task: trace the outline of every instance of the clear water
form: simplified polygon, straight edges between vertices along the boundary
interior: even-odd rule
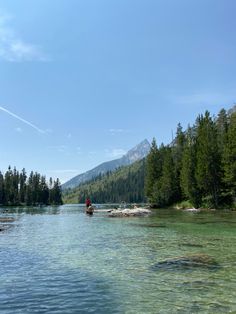
[[[236,212],[208,212],[194,213],[165,210],[158,210],[149,218],[109,218],[107,213],[95,213],[92,217],[85,215],[80,205],[67,205],[55,208],[14,208],[6,213],[0,208],[0,217],[16,217],[13,223],[3,223],[11,227],[0,233],[0,313],[61,313],[65,314],[70,313],[236,313]],[[220,268],[210,269],[205,267],[181,268],[159,268],[152,267],[162,260],[199,253],[207,254],[219,262]]]

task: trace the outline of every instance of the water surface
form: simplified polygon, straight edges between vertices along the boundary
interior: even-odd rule
[[[59,207],[31,208],[12,208],[6,212],[4,208],[0,208],[0,217],[14,217],[16,221],[0,223],[0,227],[4,225],[4,230],[0,232],[0,313],[130,313],[236,313],[236,212],[208,212],[194,213],[166,210],[157,210],[149,218],[109,218],[107,213],[96,213],[91,217],[84,214],[82,205],[67,205]],[[160,262],[178,257],[197,255],[204,254],[214,259],[220,267],[212,268],[204,267],[154,267]]]

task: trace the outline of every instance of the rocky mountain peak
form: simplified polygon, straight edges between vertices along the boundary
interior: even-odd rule
[[[146,157],[150,150],[150,144],[146,138],[145,140],[144,140],[133,148],[127,152],[127,154],[123,157],[127,158],[130,163],[132,163],[145,157]]]

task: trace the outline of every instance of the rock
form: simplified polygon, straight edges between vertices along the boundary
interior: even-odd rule
[[[12,222],[13,222],[16,220],[12,217],[0,217],[0,223],[2,223],[9,222],[7,223]]]
[[[186,208],[188,209],[184,209],[184,211],[189,212],[199,212],[200,210],[201,209],[191,208]]]
[[[166,260],[159,262],[152,266],[152,269],[155,270],[162,269],[166,270],[183,269],[206,268],[205,269],[215,270],[221,266],[211,257],[205,254],[194,254],[196,255],[183,256],[171,259]]]
[[[144,208],[139,208],[129,209],[125,208],[127,209],[117,210],[115,209],[110,212],[109,217],[129,217],[146,216],[148,215],[152,212],[148,209]]]

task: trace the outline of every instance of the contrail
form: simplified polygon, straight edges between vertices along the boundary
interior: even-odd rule
[[[36,130],[41,133],[45,133],[46,132],[36,126],[30,122],[24,119],[13,113],[5,108],[1,106],[0,105],[0,110],[1,110],[7,113],[13,117],[30,126]]]

